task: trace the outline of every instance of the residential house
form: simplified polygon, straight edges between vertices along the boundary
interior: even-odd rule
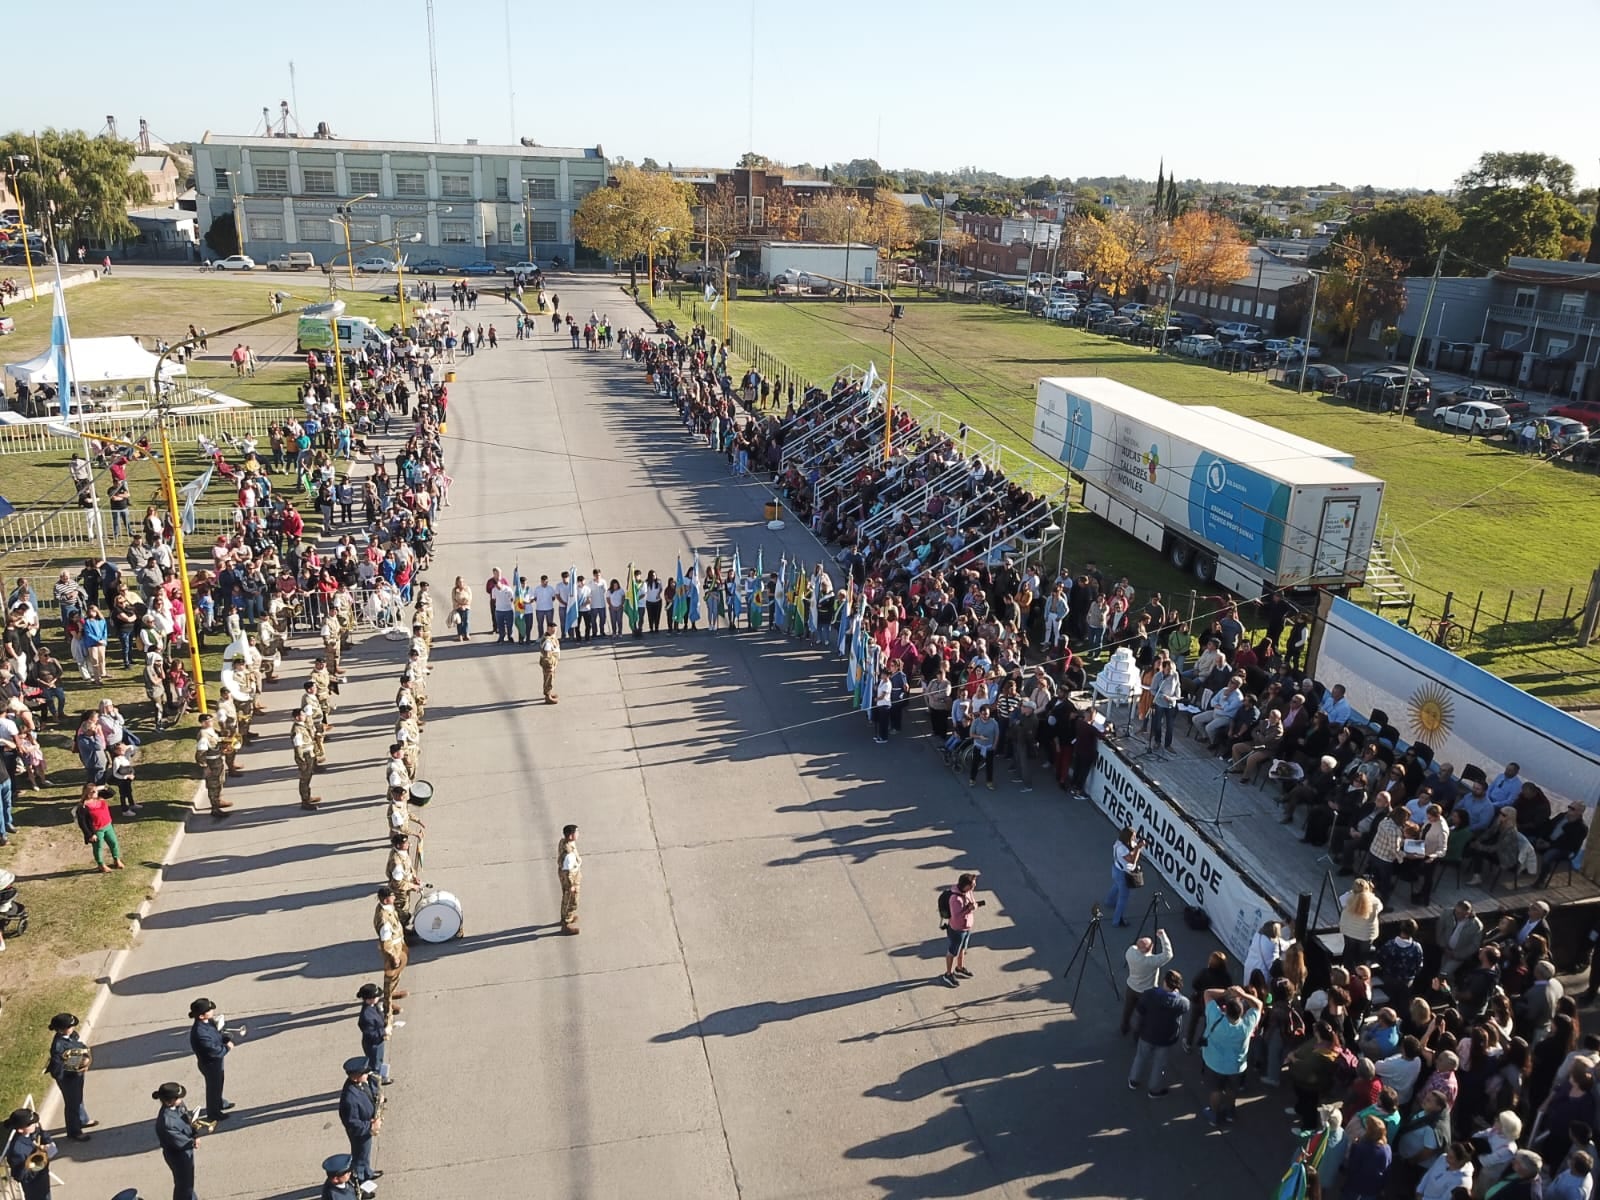
[[[1409,342],[1420,334],[1424,338],[1422,360],[1435,367],[1565,397],[1596,398],[1600,392],[1600,264],[1512,256],[1505,268],[1482,277],[1440,278],[1425,318],[1423,312],[1431,276],[1407,279],[1407,306],[1397,323],[1402,336],[1401,353],[1409,353]]]
[[[1062,225],[1058,223],[1032,216],[1001,216],[992,214],[961,212],[950,215],[973,240],[960,253],[961,265],[984,275],[1023,275],[1051,269],[1053,260],[1058,260]]]
[[[344,259],[346,228],[358,259],[364,245],[417,239],[411,258],[438,258],[450,268],[485,259],[506,265],[526,259],[575,261],[571,217],[582,197],[607,184],[607,163],[602,147],[562,148],[523,143],[512,146],[351,140],[327,136],[325,126],[311,136],[227,136],[208,133],[194,148],[198,219],[202,231],[230,212],[243,224],[245,253],[266,260],[291,251],[312,251],[320,263]]]
[[[698,197],[693,212],[696,228],[705,230],[709,206],[713,236],[726,238],[730,248],[758,249],[760,242],[775,240],[804,240],[814,227],[805,210],[824,196],[845,196],[866,203],[875,197],[874,189],[834,184],[825,180],[787,178],[780,170],[735,168],[691,173],[674,172],[675,177],[694,186]]]
[[[136,154],[130,165],[130,174],[143,175],[150,187],[148,206],[166,207],[176,203],[184,182],[180,167],[171,153],[160,151]]]
[[[1258,247],[1251,247],[1249,269],[1243,276],[1224,286],[1183,288],[1178,294],[1176,306],[1179,310],[1196,314],[1218,323],[1245,322],[1256,324],[1273,333],[1303,333],[1305,295],[1309,290],[1310,274],[1303,265],[1286,261]],[[1164,298],[1158,287],[1154,292],[1155,299]]]

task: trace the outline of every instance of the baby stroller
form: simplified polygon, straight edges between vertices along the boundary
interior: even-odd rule
[[[15,874],[11,871],[0,868],[0,937],[11,937],[25,933],[28,927],[28,914],[25,906],[17,897],[17,888],[15,884]]]

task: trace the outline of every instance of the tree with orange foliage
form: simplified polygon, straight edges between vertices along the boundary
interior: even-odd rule
[[[1208,291],[1224,288],[1244,277],[1250,270],[1249,246],[1240,236],[1237,226],[1224,216],[1204,210],[1191,210],[1171,221],[1163,232],[1157,257],[1177,266],[1175,284],[1177,289],[1193,288]]]

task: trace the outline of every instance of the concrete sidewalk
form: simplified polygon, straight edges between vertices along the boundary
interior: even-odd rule
[[[1293,1146],[1281,1118],[1248,1113],[1224,1136],[1199,1121],[1193,1063],[1179,1066],[1186,1086],[1157,1102],[1124,1087],[1131,1047],[1115,1037],[1119,993],[1096,950],[1073,1015],[1061,973],[1106,885],[1113,832],[1097,814],[1051,787],[971,791],[941,767],[917,714],[889,747],[874,747],[865,717],[849,709],[839,666],[827,650],[769,633],[626,638],[565,649],[556,707],[542,705],[536,653],[493,645],[482,584],[492,567],[555,576],[572,566],[619,578],[628,563],[667,574],[695,545],[814,562],[822,551],[803,528],[765,529],[765,490],[692,441],[616,349],[589,354],[546,332],[459,360],[449,416],[448,468],[455,481],[430,575],[440,611],[421,775],[435,783],[423,878],[461,898],[466,936],[414,950],[378,1162],[384,1197],[661,1197],[1210,1196],[1266,1193]],[[87,1103],[104,1125],[87,1146],[64,1142],[59,1175],[80,1195],[169,1190],[151,1130],[154,1088],[169,1077],[199,1087],[186,1036],[189,999],[206,993],[251,1034],[227,1060],[237,1118],[201,1145],[198,1190],[204,1198],[313,1196],[321,1157],[346,1148],[335,1112],[343,1059],[357,1050],[355,989],[379,974],[370,896],[383,867],[382,771],[403,644],[370,638],[353,652],[316,815],[298,810],[283,711],[314,653],[302,636],[226,822],[197,818],[97,1029]],[[945,989],[935,897],[962,870],[981,870],[984,897],[969,982]],[[583,826],[582,937],[558,937],[554,844],[565,821]],[[637,328],[643,317],[608,281],[566,277],[552,284],[569,310]],[[443,617],[455,575],[479,596],[470,644],[453,643]],[[1211,945],[1180,930],[1178,966],[1192,973]],[[512,308],[486,297],[473,317],[511,329]]]

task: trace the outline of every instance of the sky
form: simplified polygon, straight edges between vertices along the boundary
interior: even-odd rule
[[[1577,167],[1580,187],[1600,183],[1585,51],[1600,30],[1600,0],[1526,0],[1515,7],[1515,28],[1544,31],[1506,56],[1509,10],[1496,0],[1351,0],[1330,11],[1243,0],[1220,8],[1160,0],[998,7],[943,0],[705,0],[688,7],[619,0],[584,7],[539,0],[436,0],[442,141],[504,143],[515,133],[547,145],[603,146],[608,155],[685,166],[728,166],[751,147],[779,162],[820,164],[876,157],[887,169],[980,167],[1015,176],[1154,176],[1161,159],[1184,180],[1445,189],[1486,150],[1533,150],[1562,156]],[[277,0],[266,8],[168,0],[153,20],[128,21],[123,3],[73,0],[76,25],[116,31],[91,69],[46,75],[6,95],[0,127],[102,129],[110,113],[128,137],[143,116],[165,141],[261,131],[263,109],[287,99],[306,132],[326,120],[338,137],[431,141],[432,123],[424,0],[390,0],[380,22],[358,7],[339,19],[325,0]],[[26,5],[7,22],[18,44],[51,45],[61,34],[50,5]]]

